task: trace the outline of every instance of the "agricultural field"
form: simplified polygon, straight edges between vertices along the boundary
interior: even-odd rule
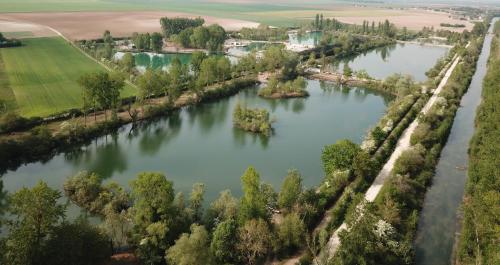
[[[81,89],[77,82],[78,78],[84,73],[95,71],[104,70],[104,68],[73,47],[60,37],[46,37],[40,38],[24,39],[22,47],[0,49],[0,96],[8,102],[23,116],[29,117],[34,116],[46,116],[72,108],[79,108],[81,104]],[[126,86],[121,96],[129,96],[136,92],[132,86]]]

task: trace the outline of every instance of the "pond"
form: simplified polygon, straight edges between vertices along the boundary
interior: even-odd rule
[[[410,43],[398,43],[396,44],[374,49],[360,55],[350,57],[340,60],[335,61],[332,65],[334,70],[342,72],[345,62],[355,71],[362,70],[366,70],[371,77],[378,79],[384,79],[388,76],[395,73],[409,74],[413,76],[416,81],[425,81],[427,78],[425,74],[436,62],[440,58],[446,55],[449,49],[441,46],[433,46]]]
[[[193,183],[200,182],[206,185],[206,201],[213,201],[223,189],[230,189],[236,197],[241,195],[240,177],[248,166],[253,165],[261,175],[262,180],[278,189],[289,169],[296,168],[302,173],[305,185],[309,187],[319,184],[323,177],[323,173],[320,160],[321,151],[324,146],[345,138],[360,143],[366,134],[367,130],[380,119],[393,96],[359,88],[340,87],[330,84],[309,79],[307,89],[311,96],[303,99],[271,100],[263,99],[257,96],[257,88],[247,88],[234,96],[209,103],[185,108],[168,117],[151,122],[131,131],[131,125],[122,127],[116,134],[101,137],[78,151],[57,155],[48,161],[27,164],[14,171],[8,171],[3,177],[5,189],[10,192],[35,185],[39,180],[45,180],[50,186],[60,189],[66,178],[75,174],[82,170],[95,171],[108,180],[113,180],[125,186],[141,172],[146,171],[163,172],[173,181],[176,191],[189,192]],[[249,106],[266,108],[277,121],[273,125],[275,129],[274,134],[268,138],[233,128],[232,121],[232,111],[239,101]]]

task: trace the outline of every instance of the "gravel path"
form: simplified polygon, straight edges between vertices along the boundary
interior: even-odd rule
[[[402,153],[410,147],[410,140],[411,136],[418,125],[418,119],[415,119],[405,131],[399,140],[395,149],[391,156],[365,194],[365,199],[369,202],[373,202],[377,196],[386,180],[388,179],[396,161]],[[421,111],[422,114],[426,114],[436,101],[439,95],[459,61],[460,57],[455,56],[453,63],[449,68],[438,86],[429,100]],[[347,228],[347,224],[343,223],[332,235],[329,240],[326,247],[328,253],[327,254],[331,259],[340,245],[339,233]]]

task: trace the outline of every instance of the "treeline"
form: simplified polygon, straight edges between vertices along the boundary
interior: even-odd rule
[[[179,34],[182,31],[188,28],[193,28],[201,26],[205,23],[204,19],[200,17],[194,19],[186,18],[181,18],[177,17],[173,18],[164,17],[160,19],[161,28],[162,28],[163,35],[165,38],[169,38],[173,35]]]
[[[499,169],[500,161],[500,112],[497,107],[500,99],[500,51],[500,21],[496,21],[494,28],[493,37],[487,72],[483,82],[482,101],[476,112],[475,133],[471,140],[469,149],[468,178],[463,206],[463,222],[457,255],[458,263],[463,264],[496,264],[500,262],[499,254],[500,250],[498,242],[500,235],[500,224],[499,220],[500,214],[500,189],[500,173]]]
[[[0,33],[0,48],[13,47],[17,47],[22,45],[22,43],[20,40],[14,39],[9,39],[5,38],[1,32]]]
[[[413,241],[417,226],[418,216],[424,199],[426,188],[431,182],[441,150],[446,142],[456,111],[459,106],[461,97],[467,89],[474,73],[482,42],[482,35],[477,35],[478,41],[473,41],[467,49],[463,48],[459,52],[463,62],[457,66],[440,95],[440,98],[427,113],[419,118],[419,124],[411,138],[411,148],[403,152],[396,162],[389,178],[374,203],[364,202],[364,211],[355,211],[348,221],[349,230],[340,234],[341,244],[332,264],[411,264],[414,258]]]
[[[401,40],[405,40],[414,38],[417,36],[417,32],[409,31],[406,27],[400,28],[402,29],[398,28],[392,23],[387,19],[383,22],[367,21],[363,21],[362,25],[351,24],[345,23],[339,21],[334,18],[328,18],[324,19],[322,14],[316,14],[315,20],[312,21],[311,24],[312,29],[316,30],[329,31],[342,31],[354,33],[358,34],[379,36],[383,37],[394,38]]]
[[[280,191],[276,192],[271,186],[260,181],[260,174],[250,166],[241,177],[243,194],[241,198],[234,198],[229,190],[221,192],[219,197],[209,205],[207,209],[203,209],[205,188],[203,184],[197,182],[188,196],[174,190],[174,184],[162,173],[143,172],[130,182],[130,192],[112,182],[104,184],[102,178],[96,174],[83,172],[66,180],[64,184],[64,194],[74,203],[91,215],[101,219],[102,224],[95,226],[81,219],[73,223],[65,222],[66,204],[60,203],[61,194],[41,182],[31,189],[25,188],[9,196],[7,211],[16,221],[8,222],[7,227],[11,232],[0,240],[0,258],[6,264],[101,264],[109,259],[111,252],[127,249],[132,251],[143,264],[259,264],[270,258],[285,256],[306,244],[306,235],[311,219],[317,210],[320,195],[313,189],[304,189],[300,173],[296,170],[290,170],[284,180]],[[279,223],[273,219],[276,214],[280,219]]]
[[[177,34],[170,37],[175,41],[175,42],[185,48],[190,48],[207,49],[212,52],[219,51],[223,50],[223,45],[226,38],[226,33],[224,29],[220,26],[216,24],[212,24],[214,25],[206,26],[190,27],[183,30]]]
[[[231,37],[251,40],[270,41],[284,41],[288,40],[288,28],[278,28],[272,27],[262,24],[261,24],[256,28],[243,28],[237,32],[232,32]]]
[[[440,26],[443,27],[459,28],[463,28],[466,26],[463,24],[454,24],[444,23],[440,23]]]

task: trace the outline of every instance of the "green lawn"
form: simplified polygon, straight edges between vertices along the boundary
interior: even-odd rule
[[[0,49],[0,69],[0,96],[3,101],[9,101],[9,95],[14,94],[18,113],[25,116],[46,116],[72,108],[79,108],[81,104],[81,88],[76,81],[84,73],[96,71],[106,71],[103,67],[96,63],[58,36],[50,38],[44,38],[24,39],[22,47]],[[126,96],[132,95],[135,91],[133,87],[127,85],[121,95]],[[2,82],[2,73],[9,79]]]

